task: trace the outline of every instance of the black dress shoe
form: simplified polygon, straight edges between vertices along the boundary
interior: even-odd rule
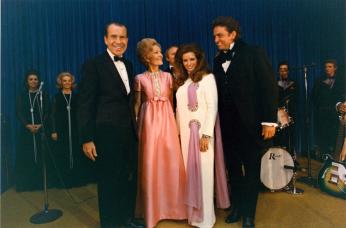
[[[233,208],[233,209],[230,214],[226,217],[225,222],[228,223],[234,223],[240,220],[241,216],[240,212],[238,208]]]
[[[255,228],[254,219],[253,217],[244,217],[243,220],[243,228]]]

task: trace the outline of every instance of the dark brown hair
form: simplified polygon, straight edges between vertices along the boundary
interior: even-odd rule
[[[280,61],[278,64],[277,70],[279,71],[281,66],[284,65],[286,65],[289,71],[289,64],[287,60],[283,60],[285,61]]]
[[[28,79],[30,75],[35,75],[37,77],[39,85],[41,81],[41,80],[39,72],[36,70],[32,70],[34,69],[27,71],[25,74],[24,82],[23,83],[23,87],[25,91],[28,89]]]
[[[328,59],[324,61],[324,65],[328,63],[333,64],[336,69],[337,67],[337,61],[334,59]]]
[[[233,30],[234,31],[236,32],[236,36],[235,39],[236,41],[239,37],[240,39],[240,29],[239,22],[232,17],[230,16],[220,16],[216,18],[215,18],[212,23],[212,29],[213,29],[218,26],[225,27],[230,34]]]
[[[104,28],[104,36],[107,37],[108,35],[108,28],[112,25],[118,26],[120,27],[124,27],[126,30],[126,35],[128,38],[128,34],[127,27],[123,24],[119,22],[112,21],[108,23],[107,23]]]
[[[166,59],[168,56],[168,52],[171,50],[169,49],[176,48],[178,49],[178,46],[176,45],[171,45],[170,47],[166,49],[165,54]]]
[[[178,86],[180,86],[190,77],[193,82],[199,82],[203,77],[205,75],[210,73],[207,62],[205,58],[205,55],[202,49],[196,44],[192,43],[193,44],[186,44],[179,47],[175,57],[175,66],[177,69],[177,82]],[[183,55],[187,53],[190,52],[194,53],[197,59],[197,65],[193,72],[192,72],[190,76],[188,74],[183,64]]]

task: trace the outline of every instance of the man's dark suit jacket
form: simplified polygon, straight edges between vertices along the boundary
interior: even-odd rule
[[[94,141],[95,133],[95,129],[100,126],[111,126],[117,129],[117,131],[122,132],[122,129],[135,128],[133,104],[134,98],[132,89],[129,95],[127,95],[126,89],[120,76],[114,65],[113,61],[106,51],[105,53],[85,63],[83,67],[83,79],[80,85],[80,95],[78,107],[78,118],[80,137],[82,143]],[[133,73],[132,64],[126,60],[124,62],[127,71],[130,84],[132,88],[133,80]]]
[[[343,75],[338,75],[338,74],[334,76],[335,81],[332,87],[323,82],[327,77],[318,78],[315,82],[312,92],[312,97],[314,116],[314,131],[316,139],[315,142],[319,146],[322,153],[331,153],[330,148],[334,148],[338,129],[339,121],[335,106],[337,102],[343,101],[345,92],[345,86],[346,84]]]
[[[175,114],[176,110],[176,106],[177,102],[176,95],[176,89],[177,89],[175,85],[173,88],[173,111]],[[172,71],[169,65],[164,71],[165,72],[166,72],[170,73],[173,79],[174,82],[175,80],[175,76],[174,76]]]
[[[168,66],[164,71],[164,72],[168,72],[168,73],[172,74],[172,72],[170,66]]]
[[[80,136],[82,143],[94,141],[98,155],[94,164],[98,183],[99,209],[101,227],[119,227],[124,225],[128,219],[132,217],[134,209],[136,192],[137,154],[137,145],[133,104],[133,91],[128,95],[126,89],[113,61],[107,52],[85,63],[83,67],[83,77],[80,84],[80,93],[77,113]],[[124,60],[129,80],[131,86],[133,82],[132,64],[128,61]]]
[[[232,121],[239,121],[254,138],[260,145],[263,142],[261,134],[261,122],[268,122],[277,123],[277,112],[278,92],[274,73],[266,55],[263,50],[257,47],[252,47],[239,40],[238,40],[232,50],[234,54],[230,65],[225,73],[222,67],[222,56],[220,53],[214,60],[214,67],[213,72],[215,76],[218,88],[219,98],[219,110],[227,109],[228,101],[228,97],[232,96],[234,104],[237,109],[241,119]]]

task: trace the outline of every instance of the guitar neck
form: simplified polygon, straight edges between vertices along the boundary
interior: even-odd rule
[[[344,138],[346,138],[346,113],[343,113],[341,117],[342,121],[341,119],[341,124],[343,124],[344,134]]]
[[[344,146],[346,146],[345,144],[346,140],[346,114],[342,114],[338,117],[340,118],[338,131],[337,135],[337,139],[336,141],[334,154],[340,154]]]

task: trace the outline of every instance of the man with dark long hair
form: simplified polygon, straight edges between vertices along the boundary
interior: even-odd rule
[[[214,39],[219,51],[214,60],[213,70],[217,83],[219,102],[219,111],[225,157],[229,173],[231,188],[231,199],[232,209],[230,214],[226,219],[226,223],[233,223],[238,221],[243,217],[243,227],[254,227],[254,220],[259,189],[260,165],[261,152],[267,147],[270,140],[275,134],[275,129],[277,116],[277,99],[278,95],[276,83],[271,65],[263,50],[257,47],[253,47],[248,45],[239,39],[240,34],[239,23],[231,17],[222,17],[215,18],[212,24]]]

